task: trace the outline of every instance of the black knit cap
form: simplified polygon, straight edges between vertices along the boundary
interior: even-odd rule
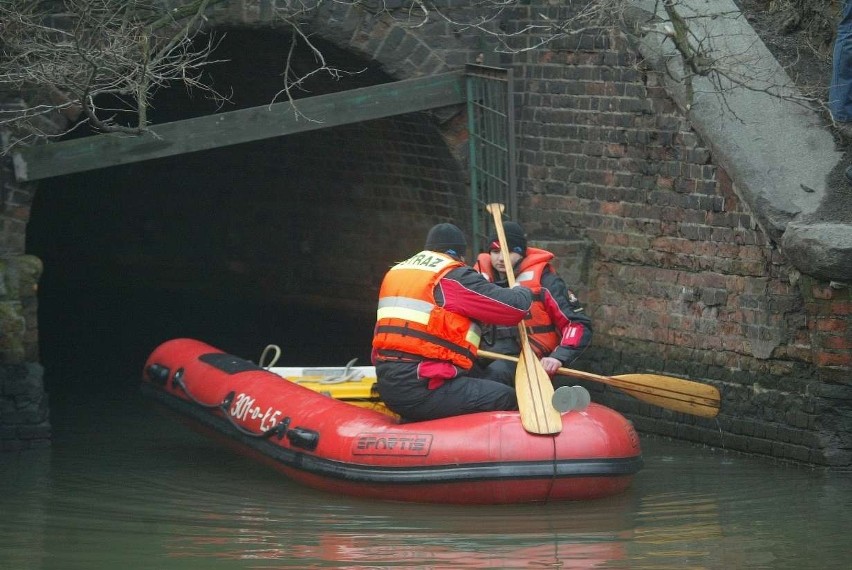
[[[455,257],[464,257],[467,246],[466,239],[463,232],[455,225],[448,223],[442,223],[436,225],[431,228],[427,236],[424,249],[443,253],[447,253]]]
[[[505,236],[506,236],[507,246],[510,252],[518,253],[524,257],[526,254],[527,242],[526,235],[522,226],[516,222],[508,221],[503,224]],[[496,233],[489,238],[488,250],[499,250],[500,246],[498,237]]]

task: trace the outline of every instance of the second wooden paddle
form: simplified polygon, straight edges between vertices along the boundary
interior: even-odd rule
[[[538,434],[555,434],[561,432],[562,426],[561,414],[553,407],[552,402],[554,390],[551,380],[531,346],[528,339],[525,326],[522,321],[518,326],[521,351],[516,368],[515,377],[515,386],[522,425],[527,432]],[[487,205],[486,209],[492,214],[505,265],[509,287],[515,286],[515,278],[502,221],[503,204],[493,203]]]

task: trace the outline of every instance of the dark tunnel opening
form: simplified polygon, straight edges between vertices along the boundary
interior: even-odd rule
[[[39,306],[41,361],[45,368],[45,389],[52,395],[113,387],[120,390],[137,386],[146,357],[158,344],[172,338],[187,337],[199,339],[232,354],[257,362],[266,344],[276,344],[283,350],[279,365],[342,365],[356,357],[359,364],[369,364],[369,346],[372,323],[364,316],[349,315],[305,306],[281,306],[236,298],[214,297],[199,292],[135,287],[132,283],[116,284],[106,287],[73,285],[47,270],[39,289]]]
[[[40,361],[45,367],[45,390],[54,395],[98,389],[136,387],[147,355],[162,341],[181,336],[196,338],[233,354],[256,362],[267,343],[282,346],[281,365],[339,365],[357,357],[359,364],[369,364],[369,346],[373,322],[370,313],[291,301],[292,297],[264,298],[251,283],[264,279],[264,274],[246,274],[237,288],[219,269],[233,240],[225,226],[216,224],[237,200],[253,201],[252,183],[269,173],[256,162],[270,159],[282,142],[261,142],[48,179],[38,185],[27,230],[27,252],[43,259],[44,270],[39,286],[39,333]],[[281,54],[286,53],[288,39],[277,32],[229,30],[215,55],[228,61],[210,70],[219,84],[234,86],[233,104],[223,111],[266,104],[280,87],[276,80],[281,70]],[[324,44],[324,52],[338,67],[362,72],[335,83],[320,77],[302,93],[306,96],[390,81],[386,75],[354,56]],[[176,89],[159,92],[150,114],[152,122],[166,122],[213,112],[212,103]],[[161,226],[174,221],[169,210],[194,211],[184,229],[165,232]],[[261,219],[245,220],[257,243],[263,243],[270,231]],[[283,221],[268,212],[269,222],[279,224],[284,232],[299,224],[290,210]],[[336,251],[324,250],[312,254],[333,257]],[[295,208],[318,206],[302,200]],[[187,258],[194,262],[190,268],[179,266]],[[292,236],[293,247],[298,248],[298,236]],[[276,243],[268,254],[274,259]]]

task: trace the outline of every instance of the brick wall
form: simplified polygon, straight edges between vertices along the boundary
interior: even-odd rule
[[[781,252],[761,228],[726,173],[714,164],[712,155],[666,95],[657,76],[646,69],[617,32],[599,30],[522,55],[517,59],[521,200],[521,217],[533,239],[543,243],[584,240],[591,251],[587,282],[574,283],[596,324],[593,346],[577,365],[603,374],[654,371],[714,384],[723,392],[722,413],[715,421],[676,414],[594,386],[595,396],[628,413],[641,431],[673,436],[723,448],[836,467],[852,468],[852,399],[848,284],[831,284],[804,277],[786,263]],[[560,17],[559,9],[540,4],[528,10]]]

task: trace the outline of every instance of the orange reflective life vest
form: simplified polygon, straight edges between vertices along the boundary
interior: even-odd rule
[[[521,260],[517,269],[516,282],[530,289],[533,294],[533,301],[529,311],[524,320],[531,346],[539,357],[549,355],[559,344],[561,340],[560,334],[546,310],[543,297],[541,281],[544,270],[549,267],[550,262],[554,257],[553,253],[537,248],[527,247],[527,254]],[[479,254],[475,268],[489,280],[493,282],[493,276],[496,271],[492,266],[490,254],[486,252]]]
[[[481,337],[479,326],[467,317],[444,309],[436,304],[434,289],[440,279],[450,271],[465,265],[449,256],[429,251],[423,251],[391,268],[385,277],[380,288],[376,326],[372,345],[381,359],[383,352],[399,352],[428,359],[449,361],[465,370],[472,368]]]

